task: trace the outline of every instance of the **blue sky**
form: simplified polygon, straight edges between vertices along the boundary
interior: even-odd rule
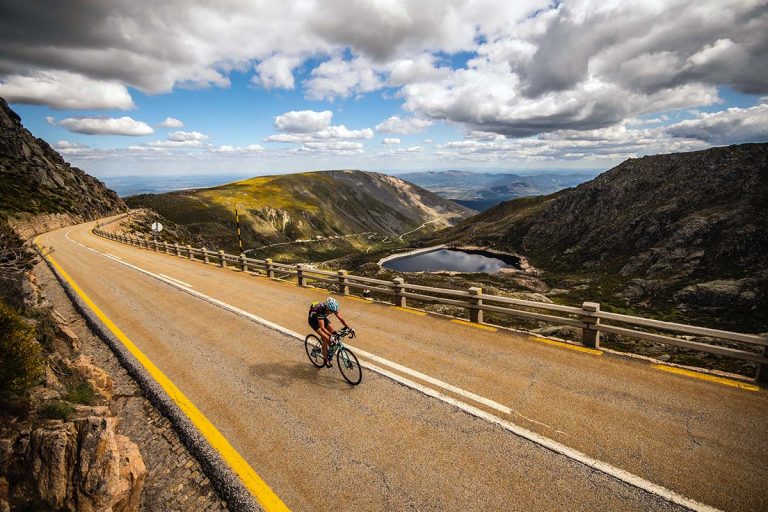
[[[421,169],[529,170],[534,169],[606,169],[626,159],[647,154],[701,149],[717,145],[768,140],[768,76],[754,71],[768,68],[768,15],[754,1],[628,3],[461,1],[310,1],[254,5],[194,1],[138,2],[76,3],[58,13],[30,9],[0,21],[0,95],[8,99],[29,130],[53,144],[68,160],[97,176],[128,174],[240,173],[249,175],[335,168],[354,168],[394,172]],[[175,126],[158,126],[171,117]]]

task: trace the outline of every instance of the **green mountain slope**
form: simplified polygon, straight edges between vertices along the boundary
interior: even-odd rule
[[[469,216],[472,211],[409,183],[384,174],[350,170],[342,170],[259,177],[212,188],[160,194],[147,194],[130,197],[125,200],[132,207],[147,207],[196,234],[205,237],[221,248],[236,249],[235,206],[239,209],[244,245],[248,248],[257,248],[265,245],[311,239],[336,237],[359,233],[377,233],[382,237],[393,238],[429,222],[422,230],[428,232],[451,226]],[[351,238],[344,243],[355,244]],[[335,252],[345,252],[336,247]]]
[[[574,283],[586,284],[581,295],[638,307],[674,310],[707,319],[713,314],[734,327],[768,329],[768,143],[731,146],[689,153],[661,155],[629,160],[585,184],[550,195],[507,202],[470,219],[450,231],[442,240],[456,243],[482,245],[523,254],[535,265],[545,271],[553,284],[559,287]]]

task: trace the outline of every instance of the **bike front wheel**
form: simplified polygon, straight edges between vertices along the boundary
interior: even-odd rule
[[[352,385],[356,385],[360,383],[362,379],[362,369],[357,358],[353,352],[346,348],[342,348],[337,355],[337,363],[342,375],[347,382]]]
[[[313,365],[318,368],[323,367],[325,363],[322,351],[322,342],[317,336],[310,334],[305,338],[305,349],[308,356]]]

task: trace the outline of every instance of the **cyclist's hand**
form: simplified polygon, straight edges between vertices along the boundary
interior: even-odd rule
[[[354,330],[350,328],[350,338],[355,338],[356,334]]]

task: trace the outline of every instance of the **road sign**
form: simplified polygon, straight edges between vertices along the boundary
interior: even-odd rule
[[[162,231],[163,227],[161,223],[157,222],[155,222],[151,225],[151,229],[155,232],[159,232]]]

